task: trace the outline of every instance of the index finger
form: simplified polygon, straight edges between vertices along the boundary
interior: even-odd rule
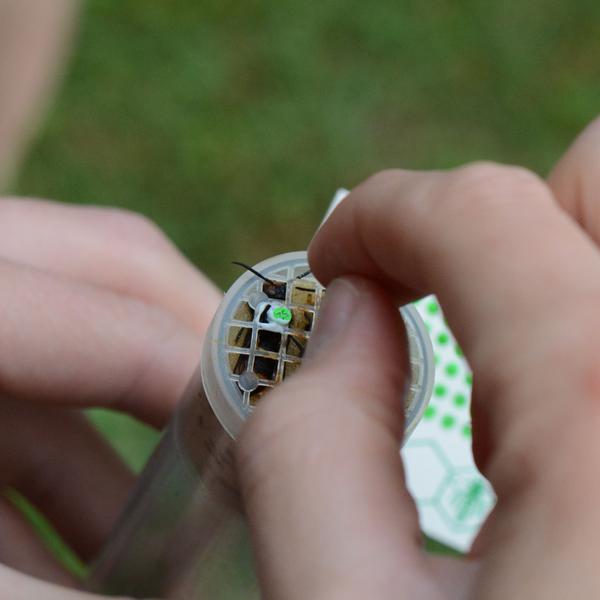
[[[551,396],[557,398],[555,409],[559,412],[581,378],[585,364],[572,365],[570,374],[564,362],[565,344],[572,344],[573,356],[582,355],[579,345],[585,336],[589,347],[589,318],[595,318],[600,285],[600,258],[593,244],[557,204],[544,181],[524,169],[481,163],[446,172],[384,171],[357,187],[319,230],[309,249],[310,263],[317,277],[325,284],[337,276],[351,273],[376,278],[404,300],[431,292],[437,294],[475,372],[476,396],[503,397],[503,402],[490,404],[483,418],[475,419],[475,442],[487,447],[494,440],[497,423],[503,428],[534,409],[536,402],[521,407],[522,395],[513,389],[524,381],[524,372],[542,382],[552,382]],[[546,398],[545,412],[552,413],[552,403]],[[578,306],[578,317],[571,312],[572,306]],[[560,382],[548,378],[560,373]]]
[[[310,264],[324,284],[342,274],[360,274],[379,280],[406,300],[433,292],[438,295],[462,342],[471,347],[475,338],[526,313],[535,313],[568,297],[599,291],[600,283],[592,274],[600,272],[599,256],[590,241],[556,203],[547,185],[534,174],[521,168],[483,163],[476,163],[453,171],[437,172],[383,171],[355,188],[317,233],[309,249]]]

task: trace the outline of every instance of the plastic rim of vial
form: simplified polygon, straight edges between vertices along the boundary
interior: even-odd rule
[[[253,273],[245,272],[235,281],[226,293],[214,317],[206,337],[201,363],[202,379],[208,401],[224,429],[235,439],[250,412],[249,408],[242,405],[239,382],[232,381],[223,345],[233,312],[241,302],[256,303],[263,298],[263,293],[257,291],[257,278]],[[410,304],[399,309],[406,327],[409,344],[409,357],[411,364],[411,379],[407,383],[406,392],[412,396],[412,400],[405,408],[405,426],[404,441],[408,438],[420,420],[431,396],[435,372],[433,349],[427,330],[416,309]],[[253,267],[267,277],[277,277],[276,273],[286,270],[290,272],[305,271],[309,268],[306,251],[297,251],[270,257]],[[308,275],[305,280],[318,284],[317,280]],[[282,305],[276,301],[274,305]]]

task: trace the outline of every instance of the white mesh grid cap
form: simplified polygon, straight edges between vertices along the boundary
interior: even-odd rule
[[[225,429],[235,438],[244,420],[262,396],[292,374],[301,364],[305,349],[318,320],[319,310],[326,291],[310,272],[305,251],[284,254],[269,258],[243,273],[228,290],[213,320],[207,337],[202,362],[203,381],[210,404]],[[411,379],[407,384],[404,398],[406,415],[405,440],[421,418],[431,394],[435,369],[431,344],[425,326],[414,307],[407,306],[400,309],[408,333]]]

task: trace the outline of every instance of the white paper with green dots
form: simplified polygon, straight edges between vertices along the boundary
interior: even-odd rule
[[[431,296],[416,303],[416,307],[424,321],[432,339],[436,364],[435,384],[431,400],[420,423],[402,450],[408,486],[417,503],[422,529],[427,535],[460,551],[468,550],[483,521],[493,506],[495,498],[490,485],[481,475],[474,464],[471,446],[470,401],[472,381],[471,372],[463,355],[445,321],[440,307],[435,297]]]
[[[470,404],[472,381],[471,372],[463,355],[446,323],[440,306],[435,297],[430,296],[414,304],[429,330],[433,345],[436,364],[434,389],[431,401],[424,414],[423,418],[402,450],[408,487],[416,501],[422,530],[426,535],[460,551],[467,551],[485,519],[495,502],[495,497],[489,484],[475,467],[471,446]],[[341,188],[334,197],[327,216],[349,192]]]

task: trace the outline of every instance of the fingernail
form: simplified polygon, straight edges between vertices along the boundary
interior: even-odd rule
[[[356,287],[346,279],[336,279],[328,286],[323,303],[320,309],[315,329],[307,347],[306,358],[312,358],[319,354],[337,338],[346,332],[351,320],[352,314],[356,306],[359,293]]]

